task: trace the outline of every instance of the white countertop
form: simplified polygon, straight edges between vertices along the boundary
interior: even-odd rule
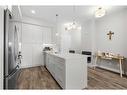
[[[61,58],[68,59],[77,59],[87,57],[86,55],[78,54],[73,53],[75,54],[72,53],[55,53],[48,51],[44,51],[47,53]]]

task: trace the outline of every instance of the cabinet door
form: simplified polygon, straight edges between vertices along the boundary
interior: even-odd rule
[[[46,44],[51,44],[52,37],[52,33],[50,28],[43,28],[43,42]]]
[[[64,68],[65,70],[64,66],[60,65],[65,63],[58,63],[56,64],[55,65],[55,77],[59,84],[63,87],[64,87],[65,83],[65,71]]]
[[[46,65],[47,69],[51,72],[51,64],[49,60],[49,54],[46,54]]]
[[[43,58],[42,47],[40,44],[36,44],[34,45],[33,46],[33,57],[32,55],[33,59],[33,65],[35,66],[44,65],[43,60],[42,62]]]
[[[23,43],[32,44],[43,44],[43,28],[38,26],[26,24],[22,24],[24,25],[21,27],[23,27],[22,30],[22,39],[23,41],[22,40]]]
[[[27,66],[32,66],[30,67],[35,66],[44,65],[43,60],[42,48],[43,40],[43,30],[42,30],[43,28],[39,26],[27,24],[23,24],[22,27],[22,40],[23,46],[22,44],[23,59],[24,61],[21,63],[24,64],[23,67],[29,65]]]
[[[46,52],[45,55],[46,61],[45,59],[46,63],[45,64],[47,68],[49,66],[48,61],[48,54]]]
[[[46,67],[50,72],[49,62],[48,61],[48,57],[46,55]]]
[[[21,66],[24,67],[31,67],[32,65],[32,45],[30,44],[23,44],[22,47],[22,57],[23,55]]]
[[[32,34],[34,41],[33,40],[34,44],[43,44],[43,29],[42,31],[43,28],[39,26],[33,26],[33,30],[32,28],[33,34]]]
[[[24,24],[22,24],[22,43],[27,44],[33,44],[34,43],[33,32],[34,32],[32,27],[34,27],[32,25]]]
[[[56,80],[61,86],[63,88],[65,88],[65,65],[64,61],[65,63],[64,59],[59,58],[49,54],[47,54],[46,57],[46,66],[49,71]]]
[[[51,74],[55,77],[55,66],[53,58],[53,56],[49,56],[49,65]]]

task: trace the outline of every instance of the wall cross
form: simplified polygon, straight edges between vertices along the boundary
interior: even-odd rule
[[[113,39],[112,38],[112,35],[114,35],[114,32],[110,31],[108,31],[110,32],[106,34],[109,36],[109,40]]]

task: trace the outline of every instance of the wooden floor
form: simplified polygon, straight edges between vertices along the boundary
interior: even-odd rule
[[[122,79],[118,73],[116,73],[102,69],[98,68],[94,69],[96,70],[92,69],[89,68],[88,71],[88,89],[127,89],[127,77],[124,77]]]
[[[18,89],[61,89],[60,87],[50,74],[47,70],[46,68],[42,67],[33,67],[35,68],[22,69],[21,73],[20,74],[18,79],[17,84]],[[86,89],[127,89],[127,77],[120,78],[119,74],[114,73],[109,71],[97,68],[96,70],[90,69],[89,67],[88,72],[88,88]]]
[[[22,70],[19,76],[17,83],[17,88],[20,89],[60,89],[60,87],[50,74],[47,70],[46,68],[42,67],[32,67],[34,68],[22,69]]]

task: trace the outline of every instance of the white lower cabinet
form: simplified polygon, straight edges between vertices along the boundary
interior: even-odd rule
[[[54,78],[63,89],[82,89],[86,87],[87,87],[87,66],[86,64],[88,63],[84,63],[87,61],[85,61],[86,59],[84,58],[80,60],[75,59],[73,60],[61,58],[48,53],[46,53],[46,67],[50,73],[51,73]]]
[[[52,55],[46,54],[46,67],[52,75],[62,88],[65,88],[65,84],[64,86],[65,80],[65,64],[62,58],[60,62],[60,60],[56,60],[57,58],[56,57]],[[61,66],[61,64],[62,64],[62,65]]]
[[[55,76],[57,81],[63,89],[64,87],[65,89],[65,84],[64,86],[65,82],[65,66],[64,65],[65,65],[64,61],[63,63],[57,63],[57,61],[54,62],[56,62],[55,67]],[[61,64],[64,64],[62,67],[58,66]]]

